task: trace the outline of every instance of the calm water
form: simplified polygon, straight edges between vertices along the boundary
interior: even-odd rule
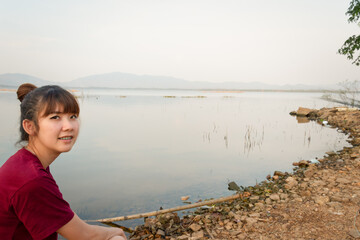
[[[180,197],[184,195],[190,195],[193,202],[200,199],[213,198],[233,194],[227,190],[227,182],[235,181],[240,185],[249,185],[264,180],[266,175],[276,170],[291,171],[291,163],[304,159],[312,159],[323,156],[326,151],[340,150],[344,146],[349,146],[346,142],[347,137],[333,129],[321,126],[313,122],[300,124],[288,113],[300,106],[313,108],[330,107],[334,104],[318,99],[322,94],[312,93],[268,93],[256,92],[234,93],[211,93],[196,91],[144,90],[100,90],[88,89],[77,93],[81,107],[81,129],[77,144],[70,153],[62,154],[51,166],[51,170],[65,198],[76,212],[84,219],[93,219],[126,215],[182,205]],[[2,114],[0,121],[0,166],[18,149],[15,144],[18,138],[19,103],[14,92],[0,92],[0,106]]]

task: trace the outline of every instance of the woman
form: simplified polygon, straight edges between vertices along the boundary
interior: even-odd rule
[[[37,240],[44,239],[48,240],[57,239],[58,233],[67,239],[73,240],[101,239],[122,240],[126,239],[124,232],[120,229],[89,225],[80,219],[71,209],[68,203],[63,199],[58,187],[49,170],[49,166],[61,153],[70,151],[76,141],[79,130],[79,107],[77,101],[71,93],[58,86],[45,86],[38,88],[31,84],[23,84],[18,89],[17,94],[21,104],[20,132],[21,136],[20,142],[25,142],[25,146],[8,159],[0,169],[0,240],[24,240],[33,239]]]

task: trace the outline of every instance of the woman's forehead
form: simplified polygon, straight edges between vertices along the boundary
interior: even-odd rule
[[[58,103],[59,104],[56,104],[52,106],[49,105],[51,104],[46,105],[41,111],[40,116],[45,116],[45,114],[47,115],[57,113],[63,113],[64,111],[64,107],[63,105]],[[49,114],[46,114],[47,113]]]

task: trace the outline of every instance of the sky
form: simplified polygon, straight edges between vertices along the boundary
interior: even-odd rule
[[[27,74],[50,81],[63,82],[95,74],[118,72],[146,75],[170,76],[190,81],[222,82],[226,81],[243,82],[257,81],[272,84],[334,84],[347,80],[359,80],[360,68],[354,65],[337,51],[349,36],[359,33],[360,27],[355,24],[349,24],[345,13],[351,0],[259,0],[255,1],[235,0],[70,0],[55,1],[33,0],[0,0],[0,73],[18,73]]]

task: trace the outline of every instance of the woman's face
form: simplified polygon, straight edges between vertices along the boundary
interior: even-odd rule
[[[71,113],[63,113],[63,108],[57,107],[55,112],[47,116],[40,115],[38,119],[38,130],[34,140],[35,147],[39,150],[46,151],[52,154],[59,154],[63,152],[67,152],[71,150],[76,141],[79,131],[79,122],[77,114]]]

